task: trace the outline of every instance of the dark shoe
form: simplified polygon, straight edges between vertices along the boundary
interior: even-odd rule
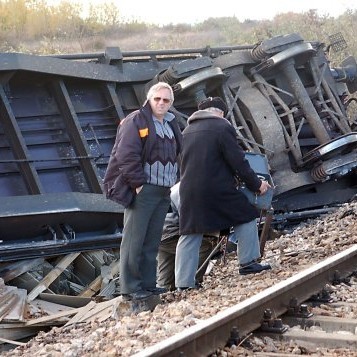
[[[139,291],[132,293],[126,294],[122,294],[123,298],[127,300],[138,300],[147,298],[153,295],[153,293],[149,291],[145,290],[139,290]]]
[[[202,282],[196,282],[195,287],[195,288],[192,289],[198,289],[196,290],[203,288]]]
[[[228,254],[234,252],[238,251],[237,250],[237,245],[234,243],[230,241],[228,241],[226,245],[226,253]]]
[[[152,288],[147,288],[148,291],[155,295],[158,295],[168,292],[168,289],[161,287],[156,287]]]
[[[269,270],[271,269],[271,265],[267,264],[262,264],[254,261],[249,263],[241,265],[239,269],[239,274],[242,275],[253,274],[258,273],[265,270]]]
[[[179,287],[175,290],[178,292],[182,292],[188,290],[197,290],[201,288],[202,288],[202,284],[197,282],[196,281],[195,287]]]

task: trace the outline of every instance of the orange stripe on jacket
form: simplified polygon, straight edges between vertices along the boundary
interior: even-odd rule
[[[148,136],[149,132],[148,128],[144,128],[146,129],[140,129],[139,132],[139,136],[142,138]]]

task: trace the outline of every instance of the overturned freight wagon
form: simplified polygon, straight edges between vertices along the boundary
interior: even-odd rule
[[[356,119],[347,116],[347,106],[355,101],[352,95],[357,89],[356,62],[353,57],[346,58],[340,66],[331,69],[323,43],[305,41],[297,33],[265,40],[258,45],[211,48],[152,51],[121,52],[119,48],[107,48],[104,53],[52,56],[39,56],[16,53],[0,53],[0,261],[77,251],[117,247],[121,236],[123,207],[106,199],[103,193],[102,182],[120,119],[143,104],[147,89],[157,81],[166,81],[174,88],[175,100],[172,110],[178,117],[183,128],[189,115],[196,109],[198,102],[206,97],[218,95],[226,100],[229,111],[227,117],[235,128],[245,150],[267,154],[273,180],[276,187],[273,202],[274,211],[282,213],[293,211],[312,210],[324,206],[348,201],[356,194],[357,138]]]

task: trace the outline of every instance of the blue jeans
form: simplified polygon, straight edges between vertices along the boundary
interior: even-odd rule
[[[237,255],[239,264],[245,264],[250,262],[260,257],[260,246],[258,233],[258,229],[256,220],[249,221],[251,222],[238,225],[234,227],[234,232],[230,234],[229,239],[233,243],[237,244]]]
[[[191,234],[189,235],[182,235],[179,239],[176,247],[175,268],[175,287],[195,287],[195,277],[199,262],[199,252],[203,237],[203,234]]]
[[[203,234],[181,235],[176,248],[175,269],[175,287],[195,287],[195,275],[198,268],[199,258],[199,252],[203,237]],[[250,222],[238,225],[234,227],[234,232],[229,236],[229,240],[236,244],[237,244],[237,254],[239,264],[246,264],[260,257],[260,248],[257,223],[255,219]]]

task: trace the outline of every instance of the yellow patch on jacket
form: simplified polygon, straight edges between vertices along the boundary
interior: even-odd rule
[[[141,138],[148,136],[149,132],[148,128],[143,128],[145,129],[140,129],[139,132],[139,134]]]

